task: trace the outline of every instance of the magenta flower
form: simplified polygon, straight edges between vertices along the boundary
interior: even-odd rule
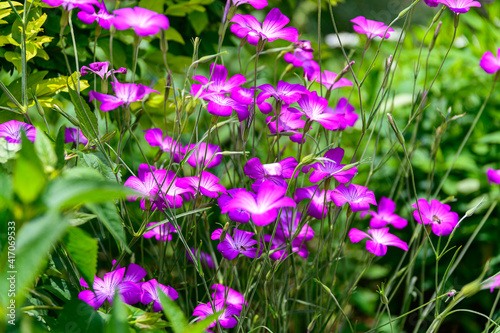
[[[159,92],[146,86],[141,84],[129,83],[121,83],[116,80],[112,83],[115,96],[99,93],[95,91],[89,91],[89,98],[90,102],[95,99],[103,103],[101,105],[101,110],[106,112],[117,108],[122,105],[129,107],[130,103],[138,101],[144,98],[148,94],[152,93],[156,93],[160,94]]]
[[[290,139],[293,142],[305,142],[305,137],[302,133],[297,130],[305,127],[305,120],[299,119],[302,117],[302,113],[297,110],[293,108],[285,108],[283,105],[278,121],[278,128],[279,132],[287,132],[291,134]],[[276,120],[271,117],[267,117],[266,122],[272,135],[277,133],[276,126]]]
[[[355,212],[360,211],[369,210],[370,204],[377,205],[377,203],[373,191],[369,191],[368,187],[352,184],[347,187],[343,184],[339,184],[333,191],[331,196],[335,204],[340,207],[346,203],[349,203],[352,211]]]
[[[316,61],[312,60],[306,60],[308,61],[304,61],[302,66],[304,71],[304,76],[308,79],[306,80],[312,81],[316,79],[320,73],[320,67],[318,63]]]
[[[246,105],[250,105],[254,103],[255,88],[251,87],[252,88],[245,88],[237,87],[232,90],[231,94],[231,98],[238,102]]]
[[[441,3],[447,6],[452,11],[458,14],[463,13],[465,13],[469,11],[471,7],[481,7],[481,6],[480,2],[471,0],[435,0],[439,3]]]
[[[306,116],[309,120],[318,122],[324,127],[329,130],[334,130],[338,129],[340,125],[338,121],[338,117],[331,113],[326,112],[328,102],[325,98],[318,96],[316,91],[312,92],[312,93],[303,95],[298,101],[298,103],[302,111]]]
[[[202,171],[200,177],[195,176],[191,177],[187,177],[183,178],[178,181],[177,185],[181,187],[187,188],[191,187],[197,192],[201,192],[201,194],[211,198],[217,198],[219,195],[219,193],[226,193],[225,187],[218,183],[220,180],[212,174],[206,171]]]
[[[90,72],[97,74],[102,80],[106,79],[113,73],[121,73],[125,74],[127,73],[127,69],[123,67],[117,70],[109,70],[109,62],[97,62],[93,63],[90,63],[88,67],[86,66],[82,66],[81,69],[81,76],[83,76],[89,73]],[[86,13],[84,12],[80,12],[77,14]]]
[[[181,156],[184,152],[184,147],[179,143],[174,140],[170,137],[167,136],[163,137],[163,133],[161,129],[157,128],[152,128],[154,129],[144,130],[145,134],[145,139],[149,144],[150,146],[154,147],[158,146],[163,152],[169,153],[174,162],[178,163],[181,159]]]
[[[288,207],[295,207],[296,205],[292,199],[284,196],[287,190],[285,188],[276,185],[271,182],[264,182],[261,186],[257,195],[249,192],[241,191],[235,194],[235,195],[231,201],[227,203],[225,207],[220,210],[222,214],[235,209],[243,209],[249,212],[254,223],[259,226],[264,226],[269,224],[275,220],[278,215],[279,208]]]
[[[218,251],[222,254],[224,258],[230,260],[234,259],[240,254],[244,255],[250,258],[256,258],[258,248],[253,246],[259,243],[251,237],[256,235],[252,232],[245,231],[237,229],[234,229],[233,236],[228,233],[226,234],[225,239],[220,242],[217,247]],[[224,229],[217,229],[212,233],[211,238],[213,240],[219,240]]]
[[[150,238],[154,237],[158,241],[171,241],[173,237],[172,236],[173,233],[177,233],[177,232],[176,228],[170,223],[168,222],[163,224],[155,226],[154,228],[144,233],[143,236],[145,238]],[[159,223],[160,222],[151,222],[153,223],[148,223],[146,227],[151,227]]]
[[[330,113],[336,115],[339,126],[338,130],[344,130],[348,127],[353,127],[358,119],[359,115],[354,112],[355,108],[348,102],[347,98],[342,97],[336,105],[335,109],[327,108],[325,112]]]
[[[349,231],[349,237],[352,243],[357,243],[365,238],[369,238],[366,243],[366,248],[368,251],[376,256],[384,256],[387,252],[387,246],[394,246],[403,249],[404,251],[408,251],[408,247],[407,243],[403,241],[396,236],[389,233],[389,228],[373,229],[369,229],[366,233],[354,228]]]
[[[107,9],[104,3],[104,0],[102,2],[97,4],[99,10],[96,14],[94,7],[91,12],[80,11],[77,15],[80,20],[86,24],[90,25],[96,21],[103,29],[109,30],[113,20],[114,15],[110,14]]]
[[[352,28],[358,33],[367,35],[368,39],[372,39],[377,36],[383,38],[383,37],[388,38],[390,37],[390,33],[394,32],[394,29],[387,26],[382,22],[375,21],[369,20],[362,16],[358,16],[350,21],[355,24]]]
[[[306,223],[303,222],[299,232],[297,233],[301,219],[301,214],[297,210],[295,220],[294,217],[294,210],[290,208],[285,208],[282,212],[278,221],[278,225],[276,231],[276,236],[282,239],[298,239],[306,241],[309,241],[313,239],[315,234],[313,229]]]
[[[112,23],[117,30],[125,30],[131,28],[133,28],[136,34],[143,37],[157,34],[159,32],[160,28],[166,30],[169,28],[169,21],[166,16],[144,8],[138,7],[132,8],[122,8],[114,11],[115,17],[112,22]]]
[[[307,211],[308,215],[317,219],[322,219],[328,214],[327,203],[332,201],[331,196],[332,191],[328,190],[325,196],[325,190],[319,191],[317,184],[312,186],[303,188],[297,188],[295,192],[295,202],[299,203],[301,201],[306,199],[311,200],[308,204],[308,209]]]
[[[334,73],[330,71],[324,70],[321,74],[321,82],[328,90],[332,90],[343,87],[349,86],[353,86],[353,83],[349,80],[345,78],[341,78],[337,81],[335,81],[338,75],[338,74]],[[319,83],[320,79],[316,77],[316,79]]]
[[[237,101],[230,97],[223,94],[215,93],[209,93],[199,96],[206,100],[210,101],[207,106],[207,112],[213,115],[225,117],[230,117],[234,109],[238,115],[239,121],[242,121],[248,118],[250,114],[247,106]],[[194,89],[199,89],[196,84],[191,87]]]
[[[284,59],[287,63],[291,63],[295,67],[302,67],[304,62],[313,59],[313,50],[311,46],[311,42],[307,40],[300,40],[295,43],[293,53],[287,53],[284,55]]]
[[[203,266],[208,268],[215,269],[215,264],[210,254],[207,253],[202,251],[198,251],[197,249],[191,248],[190,250],[196,259],[197,260],[199,259]],[[188,261],[193,262],[188,252],[186,250],[186,253]]]
[[[490,184],[500,184],[500,170],[496,170],[489,168],[487,171],[487,177]]]
[[[177,299],[178,295],[177,291],[173,288],[159,283],[156,279],[152,279],[142,284],[141,288],[142,290],[141,303],[147,305],[153,302],[153,311],[156,312],[162,311],[163,309],[160,302],[158,290],[158,286],[172,301]]]
[[[272,235],[264,235],[264,241],[269,242],[273,241],[270,245],[270,250],[272,253],[268,256],[273,260],[279,261],[285,259],[289,254],[287,251],[287,244],[286,240],[282,238],[275,235],[274,239],[272,239]],[[291,242],[291,253],[296,253],[300,256],[304,258],[308,257],[309,253],[306,247],[304,239],[295,238]]]
[[[269,84],[260,85],[258,88],[263,91],[258,95],[257,103],[261,103],[272,96],[277,100],[285,104],[289,105],[299,100],[303,94],[307,94],[308,92],[305,87],[299,84],[290,84],[283,81],[279,81],[276,88]]]
[[[431,224],[433,233],[438,236],[448,236],[458,224],[459,218],[457,213],[451,211],[451,207],[438,201],[439,200],[432,199],[430,203],[424,199],[418,199],[418,208],[416,203],[411,206],[416,209],[413,213],[414,218],[419,223],[425,225]]]
[[[207,86],[205,92],[210,93],[210,92],[221,93],[230,93],[240,86],[246,82],[246,78],[242,74],[237,74],[233,76],[228,80],[227,78],[228,74],[227,68],[223,65],[216,65],[214,62],[210,67],[210,74],[209,78],[201,75],[197,75],[193,76],[193,79],[201,83],[202,85]]]
[[[495,57],[491,52],[487,51],[482,57],[480,61],[480,65],[483,70],[487,73],[489,74],[493,74],[499,71],[500,69],[500,47],[497,51],[497,56]]]
[[[226,301],[224,303],[234,306],[236,309],[241,310],[243,306],[243,304],[248,305],[248,304],[245,300],[243,295],[232,288],[226,287],[221,284],[215,284],[210,288],[216,291],[211,295],[216,301],[221,299]]]
[[[94,12],[94,8],[93,5],[99,6],[99,1],[97,0],[42,0],[42,2],[43,2],[50,6],[55,7],[62,6],[65,10],[70,11],[75,8],[77,8],[88,13],[90,13]]]
[[[259,158],[255,157],[248,161],[244,168],[244,172],[249,178],[257,180],[252,185],[252,191],[257,192],[262,184],[267,181],[270,181],[279,186],[287,188],[286,180],[292,178],[295,169],[298,164],[294,157],[289,157],[282,160],[280,162],[268,164],[261,164]],[[298,173],[294,176],[297,177]]]
[[[87,146],[88,140],[82,133],[81,130],[76,128],[70,127],[66,127],[65,132],[65,143],[73,143],[71,142],[77,143],[77,142],[82,144]]]
[[[360,215],[362,219],[366,214],[370,214],[372,217],[370,221],[370,228],[381,228],[385,227],[390,224],[391,225],[398,229],[402,229],[407,226],[408,221],[397,215],[394,212],[396,208],[395,202],[388,198],[382,197],[380,200],[378,207],[378,212],[373,211],[363,212]]]
[[[237,321],[234,316],[240,316],[240,310],[228,303],[226,303],[224,299],[218,299],[213,302],[215,309],[215,313],[223,311],[216,320],[208,326],[209,328],[215,326],[218,321],[223,328],[232,328],[237,325]],[[194,309],[193,316],[198,316],[197,321],[202,320],[214,313],[211,302],[204,304],[200,304]]]
[[[252,45],[257,45],[260,40],[267,40],[272,42],[278,39],[283,39],[292,42],[298,42],[298,32],[296,28],[292,27],[283,28],[289,23],[289,19],[284,15],[280,11],[278,8],[273,8],[268,14],[262,24],[254,17],[251,15],[236,14],[231,20],[231,22],[236,23],[231,26],[231,30],[237,37],[242,38],[247,37],[248,42]]]
[[[129,201],[135,201],[139,197],[141,197],[141,208],[146,210],[146,200],[148,200],[152,203],[155,200],[160,186],[164,183],[166,175],[166,170],[160,169],[156,171],[154,166],[149,166],[146,164],[140,164],[138,171],[138,177],[132,176],[128,178],[124,185],[124,186],[132,188],[138,192],[138,196],[129,196]]]
[[[499,274],[490,277],[484,281],[484,284],[481,289],[487,289],[489,288],[491,293],[495,290],[493,289],[500,286],[500,274]]]
[[[187,162],[190,165],[195,168],[200,167],[210,168],[218,166],[222,160],[221,150],[219,146],[212,144],[208,144],[201,142],[197,144],[192,144],[185,147],[186,155],[189,155]]]
[[[424,1],[428,6],[433,7],[437,7],[439,3],[437,0],[424,0]]]
[[[141,293],[141,288],[136,284],[147,275],[146,271],[141,267],[135,264],[130,264],[127,270],[125,267],[106,273],[102,279],[96,276],[94,279],[93,287],[93,291],[89,290],[84,290],[79,293],[78,298],[92,306],[96,311],[107,300],[112,305],[115,294],[117,291],[124,303],[132,305],[140,301]],[[85,288],[89,288],[88,284],[81,278],[80,284]]]
[[[310,183],[317,183],[325,178],[332,177],[341,183],[346,183],[350,181],[354,176],[357,172],[356,166],[348,170],[342,171],[342,170],[345,165],[341,164],[342,159],[344,155],[344,150],[338,146],[337,148],[331,149],[327,151],[322,159],[323,164],[319,162],[317,162],[311,165],[307,165],[302,168],[302,173],[307,173],[311,168],[314,169],[309,178]]]
[[[28,140],[34,142],[36,138],[36,130],[34,126],[26,123],[13,120],[11,120],[4,123],[0,124],[0,138],[3,137],[7,142],[12,143],[22,143],[22,132],[24,132]]]
[[[236,208],[238,209],[233,209],[228,212],[228,216],[231,221],[242,223],[248,223],[250,219],[250,213],[244,209]],[[222,194],[218,197],[217,201],[219,206],[221,210],[229,203],[238,192],[242,191],[246,192],[246,189],[242,188],[229,189],[226,194]]]
[[[237,7],[238,6],[244,4],[249,4],[255,8],[256,9],[261,9],[265,8],[268,4],[267,0],[232,0],[233,5]]]
[[[157,198],[161,200],[161,204],[165,204],[169,206],[168,207],[176,209],[182,207],[184,200],[190,200],[191,196],[195,194],[194,190],[189,187],[184,187],[184,184],[182,182],[182,178],[177,178],[174,171],[169,170],[164,181],[161,186],[161,191]]]

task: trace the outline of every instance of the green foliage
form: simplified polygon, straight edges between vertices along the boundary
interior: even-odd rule
[[[96,275],[97,265],[98,245],[96,240],[83,230],[77,227],[70,227],[62,241],[70,257],[80,271],[83,277],[88,284],[89,285],[93,285],[94,277]]]

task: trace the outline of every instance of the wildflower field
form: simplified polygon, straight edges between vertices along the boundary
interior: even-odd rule
[[[125,0],[0,0],[0,332],[167,332],[178,333],[229,332],[281,333],[338,332],[500,332],[500,83],[500,1],[491,0]]]

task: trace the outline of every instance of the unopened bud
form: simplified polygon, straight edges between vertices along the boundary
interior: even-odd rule
[[[439,34],[442,23],[442,21],[440,21],[437,26],[432,40],[429,46],[429,51],[432,51],[435,45],[435,43]]]
[[[466,297],[469,297],[475,294],[479,291],[481,290],[481,286],[479,282],[476,280],[464,286],[460,292],[462,294]]]
[[[227,222],[224,227],[222,232],[219,238],[219,241],[224,241],[229,227],[229,222]]]
[[[387,113],[388,120],[391,127],[395,133],[398,140],[403,147],[404,150],[405,148],[405,140],[403,136],[393,118],[391,114],[389,113]]]
[[[304,165],[308,165],[313,163],[314,161],[315,163],[315,157],[312,155],[308,155],[303,157],[300,164]]]

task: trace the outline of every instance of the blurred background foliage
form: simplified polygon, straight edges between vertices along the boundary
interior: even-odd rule
[[[483,7],[461,15],[457,37],[439,76],[427,97],[426,107],[417,135],[412,140],[413,124],[406,133],[406,140],[415,144],[409,147],[419,192],[423,198],[429,187],[428,174],[432,168],[431,150],[435,142],[436,132],[443,122],[442,114],[463,115],[449,124],[441,139],[435,159],[435,176],[433,192],[452,161],[460,143],[491,87],[493,78],[482,71],[478,64],[482,53],[500,48],[500,1],[482,1]],[[390,23],[412,1],[394,0],[381,1],[365,0],[326,1],[298,0],[270,1],[266,9],[258,11],[249,6],[240,6],[239,12],[253,14],[261,21],[270,8],[279,7],[301,34],[301,38],[311,40],[317,62],[321,58],[321,68],[339,73],[347,63],[337,43],[329,11],[330,4],[348,56],[356,60],[355,71],[365,74],[377,50],[378,42],[372,43],[360,68],[365,39],[353,33],[350,19],[361,16]],[[485,174],[488,167],[500,169],[500,93],[497,87],[461,156],[437,197],[441,199],[449,198],[452,209],[462,215],[484,198],[484,202],[473,217],[466,219],[452,241],[458,246],[463,245],[479,222],[490,202],[499,196],[498,186],[489,186]],[[70,58],[70,64],[74,64],[68,27],[63,33],[64,45],[59,38],[61,9],[48,7],[36,0],[31,13],[32,32],[30,36],[29,85],[41,102],[51,133],[70,122],[52,108],[55,103],[69,114],[76,116],[67,89],[67,72],[62,51]],[[166,33],[168,44],[168,63],[177,87],[184,87],[184,74],[193,59],[217,53],[221,17],[225,4],[218,0],[171,1],[167,0],[121,1],[120,6],[136,5],[166,13],[172,26]],[[416,8],[405,38],[388,100],[380,111],[380,140],[374,156],[378,162],[395,140],[383,116],[387,112],[392,112],[400,127],[406,123],[411,112],[412,96],[423,93],[424,74],[420,74],[414,91],[415,68],[421,42],[430,22],[437,11],[420,3]],[[137,135],[142,136],[140,130],[155,127],[172,130],[174,109],[172,98],[166,104],[166,121],[164,117],[164,104],[166,75],[158,37],[148,37],[143,40],[139,53],[138,75],[140,83],[151,84],[164,94],[152,97],[145,105],[133,104],[133,110],[143,109]],[[446,287],[458,289],[477,277],[486,261],[491,258],[491,275],[500,270],[499,213],[498,208],[490,217]],[[373,265],[364,277],[353,299],[359,330],[370,326],[379,300],[375,290],[391,273],[399,259],[395,251]],[[20,85],[19,50],[19,28],[12,13],[2,0],[0,9],[0,79],[13,91]],[[410,192],[403,180],[399,190],[395,191],[395,175],[400,174],[403,155],[399,151],[370,179],[370,189],[376,192],[377,198],[395,193],[400,215],[411,221]],[[80,65],[110,59],[109,32],[102,31],[95,46],[95,25],[87,26],[74,18]],[[362,89],[363,108],[369,112],[375,102],[385,69],[385,59],[394,51],[403,21],[397,21],[393,37],[382,45],[379,56]],[[240,41],[228,29],[222,48],[229,53],[222,58],[232,74],[241,72],[253,81],[253,47],[247,44],[241,48],[241,67],[237,60]],[[440,19],[443,23],[437,42],[428,62],[429,80],[435,75],[451,42],[453,31],[453,17],[447,10]],[[114,38],[114,67],[132,67],[134,34],[130,30],[117,32]],[[259,57],[258,84],[274,82],[288,66],[275,52]],[[452,317],[443,328],[442,332],[478,332],[484,325],[484,320],[468,314]],[[490,310],[494,295],[485,291],[463,302],[463,307],[486,313]],[[434,290],[433,273],[433,259],[428,261],[429,280],[421,281],[409,297],[415,301],[422,295],[428,300]],[[0,219],[5,221],[24,216],[11,198],[1,197],[0,202]],[[359,139],[361,128],[358,120],[358,126],[343,133],[341,146],[346,150],[346,158],[350,158]],[[353,247],[341,266],[342,274],[349,275],[361,260],[361,247]],[[142,161],[141,153],[135,145],[130,145],[124,160],[134,171]],[[334,101],[341,97],[348,97],[359,113],[359,98],[357,91],[345,88],[334,93]],[[296,323],[293,332],[304,332],[311,319],[308,314],[291,319]],[[29,112],[38,128],[45,128],[45,124],[32,100]],[[366,158],[373,155],[374,139],[365,138],[356,157],[366,148]],[[363,184],[370,169],[369,163],[360,166],[356,184]],[[82,92],[84,96],[97,84],[91,76],[84,78]],[[9,170],[9,153],[0,143],[0,161],[6,163],[1,167]],[[424,42],[424,49],[420,64],[423,69],[434,28]],[[229,145],[232,139],[225,128],[218,132],[222,146]],[[152,160],[157,152],[141,138],[146,156]],[[21,118],[12,113],[0,110],[0,122]],[[279,41],[267,45],[267,49],[290,47],[289,43]],[[400,300],[391,303],[392,312],[399,313],[404,295],[400,295]],[[56,287],[67,293],[59,298],[68,301],[77,291]],[[266,143],[256,152],[264,161],[268,156]],[[197,67],[198,74],[208,74],[209,62]],[[193,40],[196,36],[202,39],[194,56]],[[203,113],[201,124],[208,128],[210,117]],[[285,80],[299,82],[291,71],[285,75]],[[0,95],[0,105],[9,105],[8,96]],[[195,125],[193,119],[186,132],[185,143]],[[294,146],[288,145],[284,156],[295,154]],[[400,231],[399,237],[409,241],[410,235]],[[140,220],[139,210],[131,210],[131,215]],[[303,152],[315,150],[311,142]],[[116,4],[112,1],[105,1],[111,10]],[[358,226],[366,226],[368,221],[356,221]],[[318,19],[318,3],[321,7],[320,23]],[[6,236],[2,233],[0,239],[4,245]],[[264,129],[262,118],[257,128]],[[129,177],[125,169],[121,178]],[[432,258],[431,252],[420,254]],[[322,34],[318,39],[318,27]],[[407,326],[414,324],[408,319]],[[316,83],[314,89],[321,89]]]

